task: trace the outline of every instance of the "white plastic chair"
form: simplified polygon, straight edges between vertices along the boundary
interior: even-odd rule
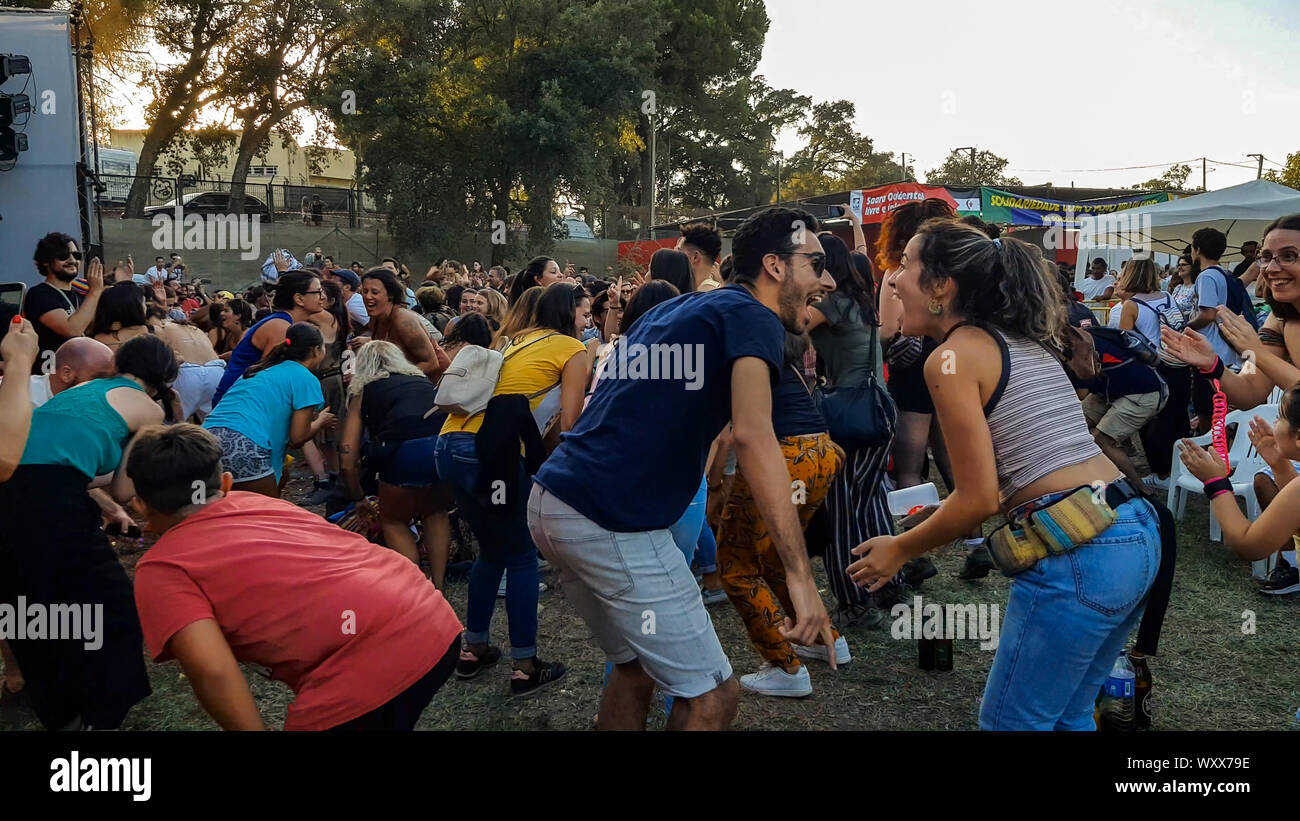
[[[1234,496],[1243,498],[1246,503],[1246,515],[1252,522],[1260,516],[1260,508],[1254,490],[1254,476],[1266,465],[1247,436],[1250,422],[1257,415],[1268,421],[1277,420],[1278,405],[1262,405],[1252,409],[1229,412],[1225,420],[1226,426],[1237,425],[1237,431],[1229,449],[1229,459],[1232,469],[1230,477]],[[1175,444],[1166,504],[1179,520],[1184,516],[1188,494],[1203,492],[1203,484],[1185,469]],[[1212,541],[1222,541],[1221,526],[1211,507],[1209,514],[1209,536]],[[1252,574],[1261,579],[1267,574],[1271,559],[1261,559],[1252,564]],[[1207,434],[1190,440],[1203,446],[1211,444],[1213,435]]]

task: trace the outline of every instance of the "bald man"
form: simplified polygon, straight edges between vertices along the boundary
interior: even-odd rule
[[[112,350],[102,343],[88,337],[75,337],[65,342],[56,350],[53,362],[53,370],[49,373],[31,377],[30,397],[34,407],[40,407],[53,396],[71,387],[96,378],[112,376],[114,372],[114,356]]]

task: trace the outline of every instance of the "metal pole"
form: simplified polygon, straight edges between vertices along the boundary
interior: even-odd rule
[[[783,158],[780,152],[778,152],[777,157],[777,205],[780,205],[782,200],[781,191],[781,180],[782,162]]]
[[[649,200],[649,219],[646,228],[646,239],[653,239],[652,228],[655,222],[655,200],[657,184],[656,169],[656,145],[654,116],[652,112],[648,117],[650,133],[650,162],[651,166]]]
[[[1262,179],[1262,167],[1264,159],[1264,155],[1260,154],[1247,154],[1248,157],[1256,158],[1258,162],[1257,179]]]
[[[1202,191],[1208,191],[1206,180],[1207,171],[1206,168],[1206,159],[1204,156],[1202,159],[1202,173],[1203,171]]]
[[[907,155],[906,152],[900,152],[901,156],[900,159],[900,163],[902,174],[902,179],[907,182],[908,178],[906,159]]]

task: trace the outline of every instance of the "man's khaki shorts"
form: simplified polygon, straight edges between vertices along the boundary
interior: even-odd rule
[[[1088,420],[1095,428],[1108,436],[1117,443],[1121,442],[1135,434],[1145,423],[1159,412],[1161,394],[1159,391],[1120,397],[1108,404],[1103,395],[1091,394],[1083,401],[1083,409]]]

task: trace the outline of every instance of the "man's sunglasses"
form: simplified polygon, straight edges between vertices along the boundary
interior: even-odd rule
[[[55,257],[59,261],[67,261],[70,257],[79,261],[82,260],[82,253],[78,251],[64,251]]]
[[[811,265],[815,274],[820,275],[825,269],[825,254],[818,252],[777,252],[777,256],[790,256],[797,255],[809,257]]]

